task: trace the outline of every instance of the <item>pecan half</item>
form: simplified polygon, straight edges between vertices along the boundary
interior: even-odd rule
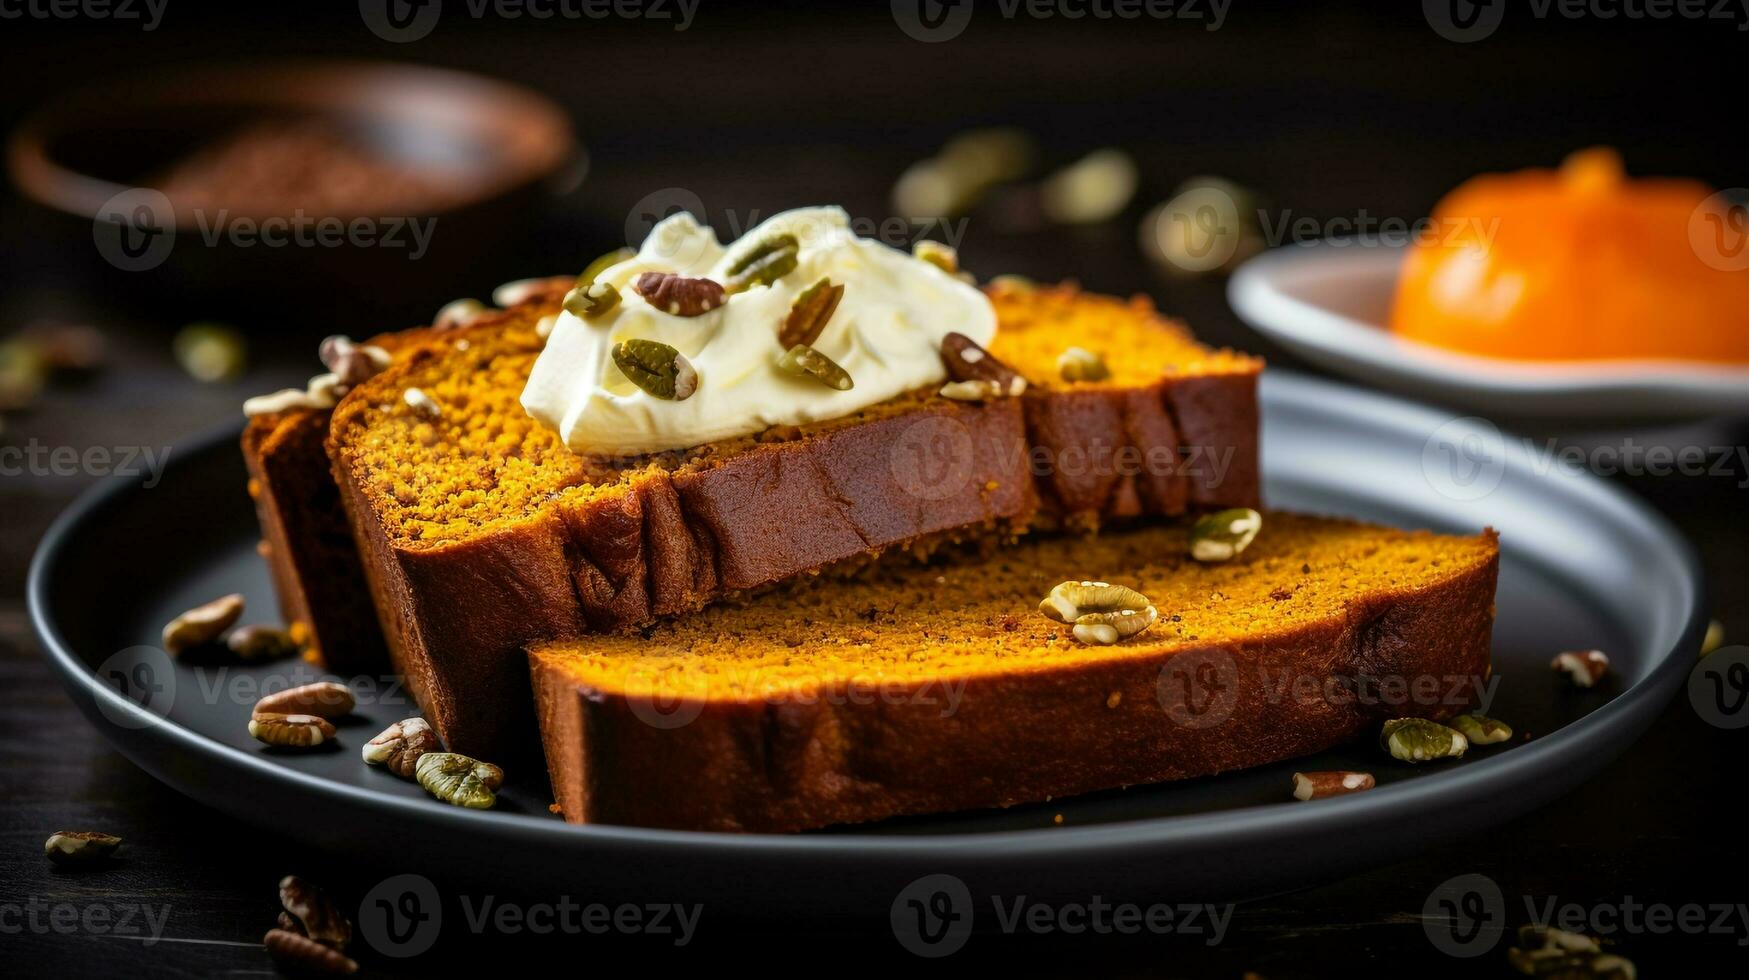
[[[437,736],[424,719],[415,717],[396,722],[366,744],[362,750],[363,762],[373,765],[381,765],[401,778],[411,780],[415,778],[418,759],[427,752],[441,751],[442,746]]]
[[[241,617],[246,602],[241,594],[233,593],[186,611],[165,625],[160,636],[166,651],[174,655],[214,642]]]
[[[320,887],[300,877],[287,875],[279,881],[278,892],[282,908],[295,922],[297,929],[291,930],[338,951],[345,951],[353,935],[353,927]]]
[[[336,730],[328,720],[313,715],[295,714],[257,713],[248,722],[249,735],[269,745],[293,748],[310,748],[318,746],[334,738]]]
[[[351,713],[356,705],[356,697],[347,685],[330,681],[321,681],[290,688],[267,695],[260,699],[253,710],[255,714],[309,715],[327,719],[337,718]]]
[[[1024,378],[990,354],[987,350],[965,335],[953,331],[944,337],[941,348],[941,358],[950,378],[954,381],[986,381],[994,383],[996,389],[1012,397],[1023,393],[1027,385]]]
[[[1293,797],[1302,801],[1369,790],[1377,784],[1371,773],[1348,771],[1320,771],[1316,772],[1297,772],[1293,774]]]
[[[691,317],[698,316],[722,306],[727,299],[723,287],[710,279],[687,277],[673,273],[645,272],[634,282],[634,290],[652,306],[676,316]]]
[[[317,975],[349,975],[357,971],[358,965],[354,960],[314,940],[287,930],[275,928],[264,934],[263,944],[272,958],[278,963],[292,970]]]
[[[53,863],[67,865],[88,865],[100,862],[114,854],[123,841],[120,837],[96,831],[60,831],[51,835],[45,842],[45,856]]]
[[[844,286],[822,278],[799,294],[793,303],[779,331],[779,344],[787,350],[800,345],[811,346],[815,344],[837,307],[844,293]]]

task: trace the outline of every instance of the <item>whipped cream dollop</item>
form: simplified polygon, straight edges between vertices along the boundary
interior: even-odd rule
[[[560,313],[520,400],[531,417],[557,431],[577,453],[627,455],[686,448],[757,432],[774,425],[799,424],[839,418],[917,388],[942,384],[947,375],[939,354],[943,336],[955,331],[988,346],[996,330],[995,310],[980,291],[938,267],[876,241],[856,237],[842,208],[820,207],[784,211],[763,222],[727,247],[689,214],[678,213],[656,224],[636,255],[595,277],[620,291],[620,305],[596,320]],[[774,282],[730,295],[721,307],[692,318],[650,306],[632,287],[639,274],[666,271],[726,283],[737,260],[773,236],[790,233],[799,241],[797,267]],[[845,368],[855,387],[842,391],[780,369],[779,330],[799,294],[824,277],[844,288],[843,296],[813,347]],[[683,401],[665,400],[643,391],[622,373],[610,354],[614,344],[636,338],[670,344],[689,360],[698,375],[696,391]]]

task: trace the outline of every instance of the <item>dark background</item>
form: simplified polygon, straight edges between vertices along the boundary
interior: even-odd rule
[[[355,4],[241,4],[214,10],[171,0],[156,31],[121,22],[29,16],[0,20],[0,125],[9,130],[40,101],[72,86],[213,59],[249,61],[283,55],[390,59],[462,68],[524,83],[567,108],[591,159],[584,183],[547,204],[513,242],[377,322],[361,323],[344,295],[321,315],[287,318],[270,290],[253,315],[227,317],[252,336],[250,373],[236,385],[198,386],[177,368],[168,341],[179,324],[214,315],[201,301],[115,286],[91,245],[9,190],[0,201],[0,335],[45,318],[94,324],[111,337],[108,368],[83,384],[52,387],[31,411],[6,415],[0,439],[12,444],[169,446],[237,415],[241,399],[312,374],[314,341],[340,327],[359,334],[425,322],[438,304],[525,275],[573,271],[620,240],[634,202],[663,186],[692,190],[717,218],[836,201],[860,217],[884,218],[893,179],[961,129],[1000,122],[1030,129],[1053,166],[1105,145],[1127,148],[1142,166],[1143,188],[1121,219],[1091,228],[1012,232],[993,214],[971,214],[961,255],[977,273],[1076,279],[1099,291],[1149,293],[1211,341],[1260,351],[1279,366],[1302,367],[1234,320],[1218,278],[1178,280],[1153,270],[1136,249],[1136,220],[1188,176],[1215,173],[1259,190],[1279,215],[1419,218],[1450,186],[1479,171],[1553,165],[1576,147],[1616,145],[1633,173],[1691,175],[1719,187],[1744,186],[1742,103],[1749,39],[1733,21],[1538,17],[1514,4],[1495,35],[1472,45],[1448,42],[1431,28],[1419,4],[1270,5],[1234,0],[1219,31],[1203,20],[1006,19],[986,0],[958,39],[923,45],[900,32],[887,4],[733,4],[703,0],[688,31],[670,21],[474,18],[455,0],[428,39],[392,45],[366,31]],[[171,902],[170,944],[0,931],[0,960],[70,975],[245,973],[270,969],[256,941],[273,912],[272,883],[294,866],[346,895],[399,868],[351,866],[192,805],[131,767],[78,718],[37,656],[22,609],[24,567],[45,525],[92,477],[6,476],[0,488],[0,906],[26,900]],[[1408,970],[1439,976],[1509,975],[1503,959],[1452,961],[1431,948],[1418,917],[1428,890],[1457,873],[1486,872],[1514,895],[1560,896],[1564,902],[1733,902],[1749,899],[1736,779],[1745,736],[1708,728],[1681,698],[1643,741],[1586,787],[1537,814],[1401,864],[1238,909],[1229,939],[1216,949],[1168,939],[978,940],[971,949],[1011,956],[1033,969],[1177,976],[1371,975]],[[1698,544],[1711,581],[1714,613],[1735,637],[1749,635],[1736,599],[1748,582],[1736,479],[1626,478]],[[796,934],[753,920],[707,931],[687,961],[840,971],[902,957],[883,921]],[[1733,936],[1629,935],[1619,945],[1649,975],[1682,975],[1700,964],[1749,963]],[[66,875],[41,859],[41,841],[53,829],[99,827],[129,838],[131,858],[105,875]],[[1721,421],[1679,432],[1633,434],[1710,445],[1743,445],[1743,425]],[[553,953],[610,948],[645,960],[661,946],[587,938]],[[487,947],[449,951],[487,963],[522,952]],[[1621,432],[1563,437],[1618,442]]]

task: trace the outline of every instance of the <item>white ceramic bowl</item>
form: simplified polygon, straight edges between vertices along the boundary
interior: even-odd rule
[[[1385,329],[1404,248],[1326,241],[1273,249],[1245,263],[1229,281],[1229,299],[1238,316],[1260,332],[1314,363],[1378,386],[1494,416],[1595,425],[1665,422],[1725,415],[1749,415],[1749,368],[1719,367],[1675,360],[1528,362],[1464,354],[1394,336]]]

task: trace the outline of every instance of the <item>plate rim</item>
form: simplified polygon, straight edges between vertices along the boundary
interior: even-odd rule
[[[1681,634],[1640,680],[1583,717],[1549,734],[1465,766],[1307,805],[1287,801],[1216,812],[1157,816],[1101,824],[937,834],[873,834],[854,830],[824,834],[757,834],[572,824],[531,814],[473,811],[326,780],[217,741],[153,714],[102,683],[68,644],[51,615],[50,578],[72,540],[120,498],[136,489],[141,478],[107,477],[80,494],[44,533],[30,564],[26,593],[29,618],[44,653],[77,705],[117,750],[180,793],[196,795],[139,760],[133,739],[149,739],[209,764],[241,767],[247,774],[306,794],[311,804],[333,803],[378,810],[407,826],[425,824],[436,828],[574,848],[580,843],[626,852],[654,848],[682,857],[706,854],[731,857],[800,858],[831,856],[870,865],[897,865],[924,859],[967,861],[1086,857],[1163,846],[1185,849],[1232,847],[1285,826],[1309,838],[1403,812],[1482,798],[1517,787],[1523,771],[1575,770],[1588,779],[1611,758],[1585,765],[1592,743],[1612,733],[1638,737],[1675,693],[1694,664],[1682,651],[1698,650],[1706,623],[1704,575],[1694,547],[1661,515],[1626,491],[1593,476],[1557,470],[1536,477],[1568,485],[1572,491],[1638,520],[1669,549],[1692,592]],[[1449,417],[1430,406],[1273,368],[1269,385],[1289,397],[1315,397],[1327,403],[1332,394],[1356,404],[1353,414],[1369,416],[1369,424],[1428,432]],[[237,439],[242,425],[232,423],[188,441],[185,457],[201,456]],[[142,727],[120,731],[103,716],[116,711],[136,720]],[[201,800],[202,804],[255,819],[244,811]]]
[[[1448,349],[1391,335],[1379,324],[1368,323],[1287,294],[1273,274],[1315,256],[1345,255],[1355,271],[1365,268],[1371,275],[1382,275],[1381,267],[1398,263],[1407,246],[1325,239],[1273,248],[1244,262],[1232,275],[1227,286],[1227,300],[1241,320],[1269,338],[1298,349],[1308,349],[1400,379],[1431,381],[1456,390],[1552,396],[1617,392],[1659,393],[1678,386],[1692,397],[1698,384],[1704,397],[1727,400],[1749,386],[1749,369],[1673,359],[1566,360],[1541,362],[1499,358]]]

